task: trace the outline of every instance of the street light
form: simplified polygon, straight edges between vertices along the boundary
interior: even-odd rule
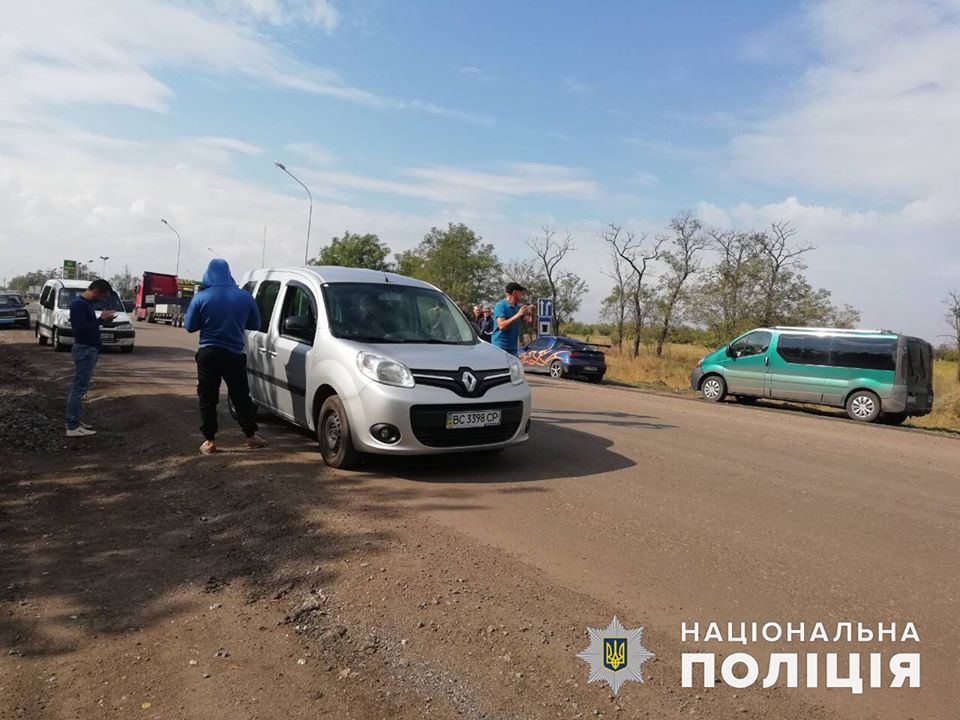
[[[178,231],[163,218],[162,217],[160,222],[164,224],[175,233],[178,239],[178,246],[175,275],[179,277],[179,265],[180,255],[181,251],[182,239]]]
[[[312,195],[308,187],[288,170],[284,164],[278,161],[275,161],[275,165],[293,179],[304,188],[308,195],[309,203],[309,209],[307,231],[305,253],[305,264],[308,264],[310,234],[312,219]]]
[[[99,257],[103,262],[103,272],[102,276],[105,280],[106,278],[106,262],[109,258],[109,256],[99,256]]]

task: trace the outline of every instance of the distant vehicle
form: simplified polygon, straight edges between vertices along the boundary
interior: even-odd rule
[[[145,321],[149,323],[166,322],[174,325],[182,314],[179,282],[176,275],[152,272],[144,272],[136,289],[136,317],[138,321]]]
[[[25,329],[30,329],[30,318],[29,311],[22,298],[19,294],[2,292],[0,295],[0,328],[7,327],[19,327]]]
[[[70,322],[69,311],[71,303],[89,287],[90,281],[53,279],[46,282],[41,292],[38,318],[35,327],[35,334],[38,344],[45,345],[50,341],[56,351],[65,351],[75,342]],[[94,306],[99,316],[100,311],[109,310],[116,312],[115,317],[101,327],[101,340],[104,348],[115,347],[126,353],[134,352],[135,332],[130,316],[124,311],[122,301],[115,291],[112,296]]]
[[[605,354],[596,348],[603,346],[586,343],[572,338],[549,336],[541,336],[524,347],[519,356],[526,372],[548,374],[554,378],[579,377],[597,383],[601,383],[606,371]]]
[[[449,297],[427,283],[395,274],[363,269],[323,266],[256,270],[243,277],[242,287],[254,295],[262,317],[260,330],[246,332],[247,368],[252,397],[258,406],[316,433],[323,459],[329,466],[345,468],[356,464],[362,453],[409,455],[474,451],[495,452],[528,439],[531,407],[530,392],[519,360],[500,349],[480,341],[467,320]]]
[[[879,421],[899,425],[908,417],[930,414],[933,403],[932,365],[933,347],[924,340],[882,330],[856,330],[804,327],[771,327],[752,330],[703,358],[692,371],[691,386],[709,400],[719,401],[729,394],[747,405],[761,398],[788,400],[845,408],[850,419],[865,422]]]

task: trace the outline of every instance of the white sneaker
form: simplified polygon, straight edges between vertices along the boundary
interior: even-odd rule
[[[71,438],[76,437],[83,437],[92,436],[97,434],[95,430],[89,429],[81,425],[74,429],[66,429],[66,436]]]
[[[85,429],[90,430],[94,430],[93,426],[82,421],[79,421],[79,426]]]

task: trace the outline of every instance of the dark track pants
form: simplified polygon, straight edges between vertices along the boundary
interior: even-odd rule
[[[258,429],[256,421],[256,407],[251,398],[246,370],[246,356],[242,353],[234,353],[220,347],[202,347],[196,354],[198,377],[197,390],[201,419],[201,432],[206,440],[214,440],[218,427],[217,407],[219,400],[221,381],[226,383],[229,397],[238,416],[240,426],[247,437],[254,435]]]

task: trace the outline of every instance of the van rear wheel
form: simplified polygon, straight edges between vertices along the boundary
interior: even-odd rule
[[[848,416],[855,421],[864,422],[874,422],[879,418],[881,410],[881,405],[879,397],[873,392],[866,390],[858,390],[850,395],[847,400],[846,409]]]
[[[317,422],[317,433],[322,457],[325,463],[332,467],[340,469],[351,469],[358,464],[360,455],[354,447],[348,418],[342,402],[337,395],[332,395],[325,400],[320,410]]]
[[[725,380],[718,375],[708,375],[701,383],[700,390],[703,397],[707,400],[713,402],[718,402],[722,400],[726,397],[727,391]]]

